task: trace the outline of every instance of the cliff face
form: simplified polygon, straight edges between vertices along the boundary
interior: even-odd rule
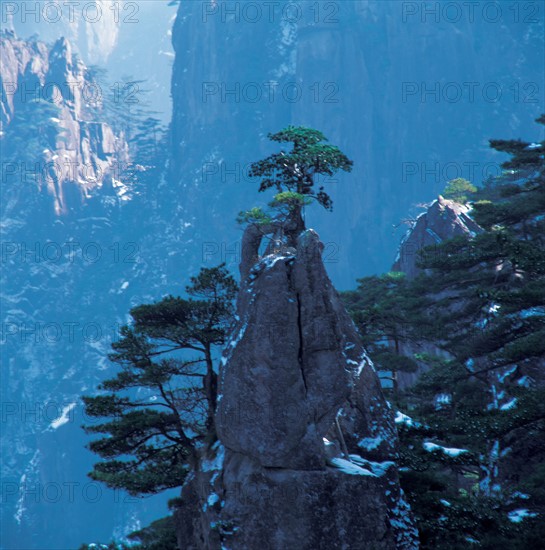
[[[193,255],[211,263],[237,264],[237,230],[224,222],[260,200],[256,182],[247,177],[248,164],[272,153],[266,135],[290,124],[316,127],[355,161],[353,173],[322,180],[334,201],[334,213],[309,208],[308,223],[323,234],[336,236],[327,244],[323,255],[337,289],[353,288],[355,278],[388,270],[398,239],[391,230],[416,203],[433,199],[451,178],[462,177],[478,183],[488,175],[499,173],[499,157],[487,149],[487,139],[496,136],[519,136],[541,112],[541,105],[512,95],[516,85],[535,81],[536,67],[543,68],[542,13],[535,24],[515,20],[504,5],[499,21],[489,22],[479,7],[472,18],[466,10],[456,22],[438,3],[439,15],[424,15],[424,6],[374,0],[345,0],[325,6],[302,2],[300,14],[280,1],[273,10],[243,9],[243,4],[224,2],[181,2],[172,34],[176,54],[172,83],[173,107],[170,184],[180,186],[185,218],[192,218]],[[406,13],[411,6],[418,11],[412,15]],[[214,254],[202,255],[203,248]],[[484,145],[475,152],[475,143]]]
[[[52,44],[64,36],[87,66],[97,65],[107,70],[112,83],[119,83],[126,74],[146,81],[145,88],[153,92],[146,97],[157,117],[169,123],[171,111],[169,97],[172,57],[171,35],[170,31],[175,13],[174,3],[143,0],[97,0],[91,3],[57,4],[4,3],[0,20],[0,28],[10,31],[25,40],[37,37],[44,43]]]
[[[93,6],[78,4],[57,4],[49,6],[25,4],[6,6],[2,11],[2,19],[0,27],[14,31],[19,36],[26,37],[33,35],[39,35],[44,42],[52,43],[62,36],[76,46],[88,64],[93,64],[106,61],[114,49],[118,40],[121,20],[129,19],[123,5],[124,0],[117,4],[111,0],[97,0]]]
[[[223,355],[216,422],[219,440],[198,473],[181,490],[184,503],[177,514],[179,542],[182,548],[219,548],[221,544],[233,549],[254,548],[280,549],[349,548],[399,549],[417,548],[417,534],[400,491],[395,459],[397,439],[392,412],[381,392],[379,380],[354,328],[325,271],[321,256],[324,247],[312,229],[301,234],[295,250],[266,256],[253,265],[239,292],[237,325]]]
[[[127,146],[122,135],[115,135],[101,113],[85,102],[93,87],[85,68],[74,56],[69,42],[61,39],[52,47],[6,35],[1,37],[0,56],[2,149],[1,208],[1,311],[0,330],[2,426],[1,450],[3,488],[1,514],[3,548],[76,548],[85,540],[118,538],[163,513],[167,495],[143,504],[92,482],[86,475],[94,461],[80,426],[90,420],[84,417],[79,396],[94,391],[100,380],[108,376],[109,365],[105,358],[129,307],[168,292],[177,292],[182,263],[169,254],[171,248],[181,251],[172,241],[152,210],[153,198],[139,196],[115,165],[127,157]],[[142,220],[141,211],[149,214]],[[95,520],[82,522],[88,516]]]
[[[22,179],[22,175],[28,171],[35,171],[40,194],[51,197],[54,215],[63,215],[80,208],[93,191],[107,182],[113,188],[114,177],[119,179],[119,173],[128,160],[127,146],[122,136],[116,136],[108,124],[95,120],[102,104],[104,91],[87,78],[85,65],[72,53],[72,47],[66,39],[59,39],[50,49],[42,42],[28,42],[11,37],[0,37],[1,55],[0,81],[2,89],[2,97],[0,107],[0,121],[8,157],[13,157],[12,178]],[[40,123],[33,118],[49,111],[52,116],[47,119],[44,115],[44,125],[50,125],[49,134],[42,142],[45,148],[34,152],[33,158],[23,163],[16,160],[22,158],[20,151],[10,143],[20,137],[16,134],[22,126]],[[24,209],[6,185],[8,211],[3,210],[2,214],[7,217]],[[97,98],[94,114],[92,98]]]

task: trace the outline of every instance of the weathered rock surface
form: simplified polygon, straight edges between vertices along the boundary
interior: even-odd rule
[[[444,198],[440,194],[437,199],[431,203],[425,212],[418,216],[414,225],[407,233],[401,243],[397,257],[392,267],[393,271],[403,271],[409,279],[415,278],[422,270],[417,266],[418,252],[425,247],[436,246],[447,240],[460,236],[467,236],[479,234],[483,230],[469,215],[470,207]],[[404,355],[412,357],[418,353],[425,353],[445,357],[449,356],[444,350],[426,341],[419,342],[401,342],[398,351]],[[417,361],[418,369],[413,372],[405,372],[401,371],[397,373],[397,387],[402,389],[412,386],[428,368],[425,363]]]
[[[410,278],[414,278],[421,270],[417,267],[418,251],[427,246],[434,246],[454,237],[466,235],[474,235],[482,231],[479,225],[468,216],[470,210],[468,206],[446,199],[439,195],[438,199],[432,202],[426,211],[418,217],[414,226],[408,232],[401,244],[398,256],[391,270],[404,272]]]
[[[238,302],[238,323],[223,355],[216,423],[220,440],[212,452],[217,463],[221,454],[221,473],[210,487],[208,469],[198,472],[182,490],[184,505],[178,515],[180,544],[182,548],[219,548],[218,543],[229,549],[376,549],[417,548],[416,533],[401,495],[395,463],[397,437],[392,413],[381,392],[380,384],[356,331],[326,273],[321,257],[323,246],[315,232],[308,230],[300,235],[296,250],[264,256],[254,265],[242,285]],[[249,271],[243,263],[241,272]]]
[[[225,505],[222,511],[222,516],[234,535],[224,534],[225,547],[236,549],[241,548],[286,549],[379,549],[412,548],[410,540],[396,542],[391,506],[393,501],[386,495],[396,487],[388,475],[378,476],[350,474],[336,468],[328,467],[320,470],[264,469],[258,467],[245,456],[227,452],[224,476]],[[408,522],[403,528],[410,529]]]
[[[25,41],[4,33],[0,38],[0,126],[3,143],[4,162],[11,165],[5,176],[20,181],[34,175],[41,194],[50,197],[55,215],[63,215],[80,209],[92,193],[103,185],[119,187],[119,174],[128,164],[128,147],[123,135],[115,135],[108,123],[99,121],[104,93],[89,77],[88,70],[73,52],[70,42],[63,38],[58,39],[51,48],[38,41]],[[21,164],[22,152],[9,146],[19,137],[22,129],[33,122],[38,125],[40,131],[48,135],[47,146],[36,151],[29,149],[26,162]],[[6,209],[2,211],[3,217],[15,215],[22,210],[14,190],[17,186],[9,182],[4,192]],[[54,115],[40,123],[33,119],[48,108],[54,109]],[[26,201],[27,193],[18,197]],[[38,111],[31,110],[37,104]]]

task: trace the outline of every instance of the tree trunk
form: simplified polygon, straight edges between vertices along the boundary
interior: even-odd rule
[[[206,374],[203,379],[203,385],[208,407],[206,425],[208,432],[215,434],[215,420],[214,422],[217,399],[217,375],[214,371],[210,347],[205,347]]]
[[[285,232],[287,239],[287,245],[295,248],[297,245],[297,240],[300,234],[306,229],[304,221],[302,215],[302,205],[294,207],[289,216],[289,222]]]

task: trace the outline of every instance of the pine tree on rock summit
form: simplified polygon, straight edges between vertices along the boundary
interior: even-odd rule
[[[252,164],[249,173],[250,177],[262,178],[258,192],[264,192],[272,188],[276,188],[277,194],[269,205],[285,223],[287,229],[285,233],[291,246],[295,245],[297,237],[305,228],[302,212],[304,206],[314,201],[332,211],[333,201],[322,185],[316,189],[316,178],[320,175],[332,176],[340,170],[348,172],[352,170],[353,163],[338,147],[327,143],[327,138],[319,131],[312,128],[289,126],[279,132],[267,135],[271,141],[282,143],[292,143],[291,151],[282,150]],[[252,222],[257,214],[257,221],[264,222],[260,209],[255,208],[246,213],[241,213],[242,221]]]

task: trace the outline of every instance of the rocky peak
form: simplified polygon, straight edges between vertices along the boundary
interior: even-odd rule
[[[8,8],[2,12],[2,27],[22,37],[37,35],[45,42],[52,42],[60,36],[66,37],[68,42],[76,48],[89,63],[96,64],[104,64],[108,59],[115,49],[118,43],[121,25],[123,21],[134,23],[137,19],[129,16],[128,12],[138,13],[139,7],[136,2],[125,10],[120,6],[112,4],[110,0],[97,0],[92,7],[85,4],[62,4],[56,5],[52,12],[48,12],[48,6],[44,5],[36,15],[31,15],[35,4],[26,8],[24,4],[12,7],[13,13]],[[27,8],[30,14],[24,13]]]
[[[401,242],[397,258],[393,265],[391,270],[404,272],[409,279],[415,278],[421,271],[417,266],[418,252],[426,246],[435,246],[447,240],[457,236],[474,235],[482,231],[479,225],[469,217],[470,207],[445,198],[440,195],[428,207],[426,211],[420,214]],[[446,352],[440,348],[428,342],[422,341],[418,342],[401,342],[396,351],[413,358],[417,353],[426,353],[443,357],[447,356]],[[405,389],[416,383],[422,373],[428,370],[426,363],[417,360],[418,368],[415,372],[407,372],[401,371],[397,373],[397,382],[398,388]]]
[[[397,438],[392,412],[381,391],[379,380],[353,325],[327,275],[321,256],[323,246],[313,229],[300,233],[296,248],[259,257],[242,282],[238,305],[238,321],[222,358],[216,425],[219,438],[205,464],[215,460],[216,468],[204,467],[181,490],[186,505],[178,512],[178,533],[182,548],[219,548],[222,543],[231,549],[254,548],[282,549],[347,548],[401,549],[417,547],[416,532],[400,490],[395,462]]]
[[[89,84],[85,80],[85,68],[82,62],[72,52],[72,48],[69,42],[64,38],[60,38],[51,48],[48,55],[49,69],[46,78],[46,86],[52,87],[56,87],[54,99],[58,98],[56,102],[68,104],[72,109],[74,115],[78,118],[82,118],[82,93],[86,84]]]
[[[104,183],[111,184],[114,177],[119,178],[120,169],[128,163],[128,147],[123,135],[116,136],[108,124],[97,119],[100,115],[100,105],[92,106],[87,104],[86,97],[96,93],[98,87],[88,79],[86,67],[72,52],[70,42],[62,37],[50,47],[41,42],[20,40],[11,33],[3,33],[0,37],[1,63],[0,68],[1,97],[0,102],[0,140],[5,141],[4,161],[12,164],[11,176],[18,181],[23,173],[28,174],[29,165],[36,174],[37,184],[42,192],[52,198],[54,215],[61,216],[78,209],[94,190],[101,188]],[[39,149],[26,151],[24,167],[22,151],[15,146],[10,148],[11,137],[10,128],[23,126],[27,128],[34,123],[42,136]],[[2,215],[10,216],[10,212],[19,213],[24,209],[16,198],[7,196],[11,209]],[[42,122],[36,121],[33,107],[37,104],[40,116],[54,108],[55,112]],[[16,185],[6,185],[6,195],[14,190]],[[20,133],[20,129],[12,131],[16,137]],[[20,199],[27,199],[28,195],[20,195]]]
[[[468,235],[475,235],[481,231],[481,227],[468,216],[471,207],[444,198],[440,195],[437,199],[430,204],[425,212],[418,216],[413,226],[407,233],[401,244],[400,249],[392,270],[405,272],[409,278],[414,278],[420,271],[416,264],[418,251],[427,246],[434,246],[457,236]]]

